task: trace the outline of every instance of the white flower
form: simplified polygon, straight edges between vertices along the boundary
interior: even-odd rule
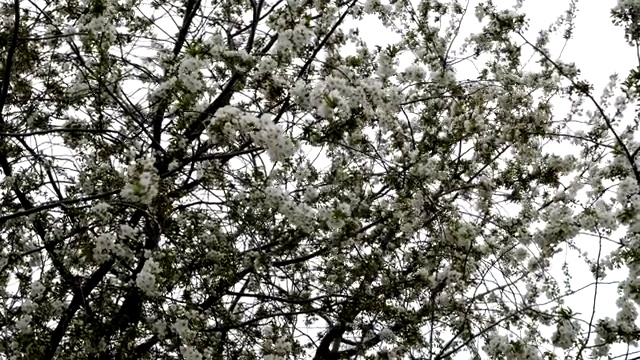
[[[378,62],[378,68],[376,72],[376,74],[382,78],[387,78],[392,76],[395,75],[395,71],[393,61],[390,57],[385,54],[386,55],[381,55]]]
[[[264,355],[263,360],[285,360],[286,358],[286,357],[278,355],[272,354],[266,354],[268,355]]]
[[[395,335],[392,330],[388,328],[385,328],[381,330],[378,335],[382,341],[391,341],[395,339]]]
[[[277,354],[281,355],[285,355],[289,352],[291,351],[291,344],[286,337],[280,337],[276,342],[273,347],[273,349]]]
[[[180,351],[185,360],[202,360],[203,358],[202,354],[192,347],[188,346],[180,346]]]
[[[365,9],[363,9],[366,14],[371,14],[375,12],[377,7],[379,7],[381,4],[379,0],[367,0],[365,3],[364,8]]]
[[[151,259],[148,259],[143,267],[143,268],[136,278],[136,284],[146,295],[151,296],[156,296],[156,280],[155,275],[158,271],[158,266],[156,262]]]
[[[154,332],[158,337],[160,340],[164,339],[168,331],[166,324],[158,320],[153,323],[152,328]]]
[[[201,61],[187,54],[182,60],[179,66],[178,71],[178,78],[186,88],[190,92],[198,92],[203,88],[204,84],[200,79],[198,75],[200,70],[203,66]]]
[[[168,166],[168,170],[171,171],[172,171],[178,168],[179,166],[179,162],[177,160],[173,160]]]
[[[332,229],[338,229],[342,228],[345,224],[345,222],[341,219],[336,218],[332,210],[330,209],[326,209],[326,208],[321,210],[319,214],[321,218],[325,220],[327,226]]]
[[[309,99],[309,92],[306,85],[302,80],[298,80],[290,91],[291,94],[296,101],[296,103],[306,109],[310,104]]]
[[[316,200],[319,194],[318,189],[312,186],[310,186],[306,188],[304,196],[305,196],[305,200],[312,202]]]
[[[627,202],[627,197],[638,193],[640,188],[637,183],[633,177],[629,176],[620,183],[618,187],[617,199],[619,203],[626,204]]]
[[[25,299],[25,300],[21,306],[21,308],[26,314],[33,312],[33,311],[35,308],[36,307],[30,299]]]
[[[292,35],[292,30],[288,29],[279,34],[279,37],[274,47],[274,51],[278,54],[284,54],[291,51],[295,44],[291,41]]]
[[[119,232],[120,237],[125,238],[131,238],[137,235],[138,231],[127,224],[124,224],[120,226],[120,234]]]
[[[134,174],[136,166],[136,164],[132,164],[129,168],[129,181],[120,192],[121,197],[134,202],[140,202],[148,204],[158,195],[158,189],[157,185],[158,179],[154,165],[154,158],[149,158],[140,161],[140,163],[144,169],[140,175],[136,177]]]
[[[557,324],[556,330],[553,334],[551,339],[554,345],[565,350],[570,348],[573,344],[577,336],[577,332],[579,329],[579,324],[565,319],[561,321]]]
[[[173,324],[172,329],[177,332],[179,336],[184,337],[189,329],[188,322],[188,320],[184,319],[177,319],[175,323]]]
[[[31,295],[33,298],[37,298],[43,294],[46,289],[44,285],[43,285],[41,281],[36,281],[32,284],[31,289]]]
[[[149,188],[151,185],[152,180],[152,176],[151,173],[147,172],[145,172],[141,174],[140,179],[140,185],[144,187],[145,188]]]
[[[115,237],[111,234],[101,234],[96,240],[96,244],[93,250],[93,256],[95,261],[99,263],[106,262],[110,257],[110,253],[115,247]]]
[[[231,106],[227,106],[218,110],[215,114],[210,124],[216,125],[222,122],[224,134],[233,140],[237,131],[248,133],[256,144],[265,148],[273,161],[281,161],[285,160],[294,154],[297,150],[296,144],[289,138],[285,134],[283,129],[278,125],[274,124],[270,116],[266,114],[259,118],[241,111],[237,108]],[[212,137],[216,138],[216,134],[212,132]]]
[[[347,216],[351,216],[351,207],[349,204],[345,203],[340,203],[339,205],[338,203],[337,209],[343,213]]]
[[[273,330],[271,326],[265,326],[262,330],[263,336],[266,338],[272,337],[273,335]]]
[[[475,15],[478,21],[482,21],[486,14],[485,10],[483,6],[476,6],[475,11]]]
[[[595,346],[592,352],[592,355],[597,358],[603,357],[608,355],[610,348],[610,344],[615,341],[617,337],[616,333],[618,329],[613,319],[605,318],[597,323],[596,327],[596,331]]]
[[[507,355],[511,347],[509,343],[509,339],[505,336],[495,334],[491,338],[488,343],[483,346],[483,350],[487,352],[492,358],[507,358],[506,354]]]
[[[291,34],[291,39],[292,43],[298,47],[302,47],[309,44],[313,42],[314,33],[312,30],[302,24],[297,24],[293,30]]]
[[[19,331],[24,333],[28,333],[31,331],[30,324],[32,320],[32,316],[28,314],[24,314],[16,323],[16,327]]]
[[[109,22],[105,17],[101,16],[97,17],[95,17],[91,19],[91,21],[87,24],[86,25],[86,29],[90,31],[91,32],[98,34],[107,31]]]
[[[424,80],[425,76],[425,72],[423,68],[419,66],[415,65],[411,65],[404,70],[403,78],[407,81],[414,82],[419,82]]]
[[[616,317],[617,326],[623,328],[629,329],[631,331],[635,330],[636,327],[635,322],[638,317],[638,312],[634,304],[630,301],[628,297],[624,296],[615,301],[617,306],[618,306],[619,310]]]
[[[416,273],[417,277],[424,281],[428,281],[430,278],[430,273],[428,269],[426,268],[420,268]]]
[[[106,213],[110,210],[111,206],[108,204],[102,201],[95,204],[92,209],[97,213]]]

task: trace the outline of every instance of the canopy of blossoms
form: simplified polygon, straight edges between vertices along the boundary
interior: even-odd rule
[[[573,64],[560,61],[548,46],[552,38],[571,39],[577,3],[567,0],[567,12],[532,38],[522,7],[498,6],[491,1],[425,0],[81,0],[1,0],[0,7],[0,295],[0,359],[559,359],[610,358],[633,351],[640,336],[637,320],[640,295],[640,186],[638,120],[634,107],[639,94],[640,64],[627,74],[613,75],[601,96]],[[616,303],[598,305],[618,308],[617,318],[579,317],[564,300],[573,294],[591,297],[613,268],[629,268]],[[575,240],[586,235],[591,243],[614,242],[617,250],[582,256],[593,271],[588,289],[568,287],[571,269],[560,275],[550,270],[556,254],[578,248]],[[621,0],[610,12],[614,23],[625,29],[627,43],[638,47],[640,2]],[[364,31],[396,36],[389,44],[375,46],[364,41]],[[456,72],[462,62],[473,62],[478,74],[467,80]],[[478,30],[467,36],[460,32],[462,22],[478,22]],[[568,115],[553,109],[557,98],[571,103]]]

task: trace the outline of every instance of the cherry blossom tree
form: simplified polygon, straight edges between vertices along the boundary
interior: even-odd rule
[[[535,38],[527,38],[528,15],[490,2],[379,0],[119,0],[1,0],[0,66],[0,285],[0,358],[15,359],[562,359],[610,356],[615,343],[635,345],[640,333],[635,324],[640,280],[638,231],[640,175],[635,159],[640,147],[633,137],[639,123],[622,115],[638,96],[639,66],[623,81],[615,75],[599,99],[574,65],[560,61],[548,49],[550,38],[571,38],[576,5]],[[583,259],[593,266],[593,288],[605,279],[607,268],[629,266],[629,278],[621,283],[617,319],[580,319],[563,300],[581,290],[563,284],[570,275],[550,272],[553,256],[587,233],[604,242],[621,226],[628,230],[616,252]],[[611,11],[615,22],[626,29],[627,41],[637,47],[640,2],[626,0]],[[364,40],[370,26],[399,40],[375,47]],[[573,103],[568,116],[555,112],[551,101],[560,96]],[[456,69],[465,62],[478,68],[474,79],[461,78]],[[461,34],[462,23],[480,21],[481,29],[470,36]],[[549,147],[552,142],[580,148],[578,156]],[[540,66],[528,69],[522,55],[527,50]]]

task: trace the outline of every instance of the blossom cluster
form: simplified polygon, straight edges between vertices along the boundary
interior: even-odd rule
[[[286,135],[281,127],[274,123],[270,116],[265,114],[258,118],[242,111],[236,107],[230,106],[226,106],[217,111],[211,121],[211,128],[220,127],[226,139],[231,140],[237,138],[237,132],[250,135],[257,145],[265,147],[270,157],[274,161],[285,161],[294,154],[297,150],[296,144]],[[219,135],[214,132],[214,129],[210,129],[210,137],[220,140]]]
[[[200,71],[204,66],[202,61],[192,56],[186,55],[182,60],[179,65],[178,70],[178,78],[187,91],[193,93],[197,93],[204,87],[204,83],[202,81],[200,77]]]
[[[312,43],[315,35],[312,30],[302,24],[298,24],[292,29],[286,29],[279,34],[278,40],[274,48],[275,54],[287,54],[293,51],[304,49],[308,45]]]
[[[136,277],[136,285],[148,296],[157,296],[156,283],[156,275],[158,274],[159,270],[158,264],[152,259],[147,259],[142,269]]]
[[[292,345],[287,337],[282,336],[282,337],[277,338],[275,342],[270,339],[266,339],[263,343],[263,350],[265,353],[262,359],[271,360],[283,360],[288,359],[288,355],[291,351]]]
[[[510,340],[507,336],[496,334],[491,334],[487,343],[483,346],[483,350],[492,358],[498,359],[515,360],[527,359],[528,360],[541,360],[543,359],[539,351],[534,347],[520,340]]]
[[[132,164],[128,170],[128,181],[120,193],[122,197],[130,201],[150,204],[157,195],[158,193],[158,182],[159,178],[156,171],[153,158],[148,158],[150,159],[143,160],[138,164]],[[138,171],[138,167],[141,167],[142,171]]]
[[[555,332],[552,335],[551,339],[554,345],[565,350],[570,348],[575,342],[579,332],[580,326],[578,322],[565,319],[563,319],[558,322]]]
[[[116,25],[112,20],[113,13],[115,10],[113,1],[108,0],[102,1],[104,9],[101,13],[95,14],[92,12],[87,12],[79,22],[78,27],[78,32],[85,32],[89,34],[89,36],[83,38],[87,40],[93,40],[97,43],[106,48],[115,41],[116,35]]]
[[[347,79],[335,76],[329,76],[322,82],[318,84],[310,91],[309,96],[310,105],[316,108],[317,114],[325,118],[333,118],[334,112],[338,111],[347,116],[351,113],[351,109],[359,103],[363,104],[368,102],[365,97],[365,93],[361,91],[356,87],[350,85]],[[299,93],[304,89],[297,88]]]
[[[185,360],[201,360],[203,359],[203,355],[196,349],[190,346],[184,346],[184,345],[180,347],[180,352],[184,359]]]
[[[111,258],[111,253],[116,247],[115,241],[116,237],[112,234],[108,233],[104,233],[99,236],[96,240],[95,246],[92,251],[93,253],[93,260],[99,263],[103,263],[107,261]]]

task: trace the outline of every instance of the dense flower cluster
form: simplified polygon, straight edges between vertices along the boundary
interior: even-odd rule
[[[572,347],[578,335],[580,330],[580,326],[576,321],[572,321],[564,319],[557,324],[556,329],[553,334],[551,339],[554,345],[558,347],[566,350]]]
[[[216,113],[211,122],[211,127],[215,129],[219,128],[222,132],[219,136],[216,132],[209,135],[217,142],[224,141],[218,137],[223,135],[225,140],[231,141],[240,135],[237,133],[250,135],[257,145],[265,147],[273,161],[283,161],[293,155],[297,149],[295,144],[283,131],[280,127],[273,123],[270,116],[264,115],[259,118],[243,112],[237,108],[229,106],[219,109]]]
[[[145,263],[141,271],[136,278],[136,284],[146,295],[151,296],[157,295],[156,288],[155,277],[158,272],[158,264],[150,258]]]
[[[263,344],[263,350],[265,353],[263,358],[269,360],[283,360],[288,359],[288,356],[291,350],[291,344],[286,337],[279,337],[274,341],[270,340],[266,340]]]
[[[157,182],[157,177],[156,170],[154,166],[153,159],[148,159],[141,162],[142,172],[137,171],[138,164],[131,165],[128,170],[129,174],[129,182],[124,187],[120,193],[127,200],[135,202],[150,203],[155,198],[158,193]]]
[[[520,341],[515,340],[511,340],[506,336],[494,334],[490,339],[488,343],[484,345],[483,350],[492,358],[497,358],[511,360],[521,359],[534,360],[542,360],[543,358],[537,349]]]
[[[180,348],[180,352],[184,359],[187,360],[202,360],[203,358],[202,354],[192,347],[182,346]]]

